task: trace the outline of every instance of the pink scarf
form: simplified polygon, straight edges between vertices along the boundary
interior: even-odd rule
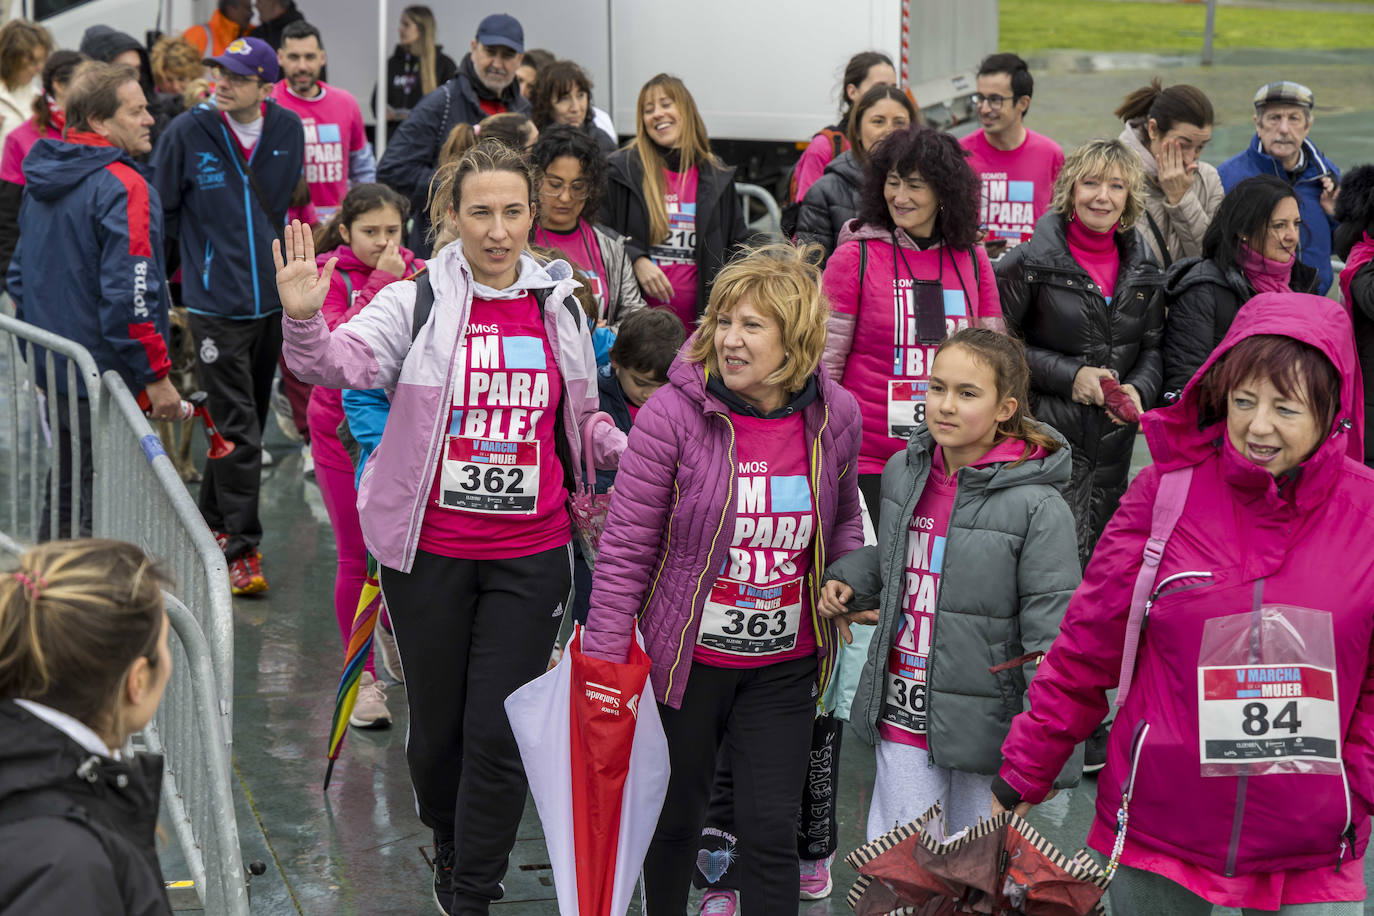
[[[1257,293],[1272,292],[1291,292],[1290,280],[1293,263],[1296,258],[1296,253],[1285,263],[1269,259],[1242,242],[1239,252],[1240,265],[1251,285]]]

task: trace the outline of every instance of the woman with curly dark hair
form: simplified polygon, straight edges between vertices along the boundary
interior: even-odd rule
[[[564,124],[580,130],[595,141],[603,154],[608,154],[616,149],[616,140],[595,124],[592,102],[592,83],[585,71],[576,63],[570,60],[557,60],[541,70],[532,90],[530,99],[532,108],[531,117],[540,132],[555,124]]]
[[[946,337],[970,325],[1001,329],[1002,314],[992,267],[984,250],[977,244],[979,183],[956,139],[940,130],[918,126],[893,133],[874,147],[867,156],[857,218],[846,225],[824,271],[823,288],[832,305],[824,363],[831,376],[854,394],[860,405],[864,432],[858,467],[860,488],[870,509],[877,506],[879,477],[888,458],[905,447],[906,441],[925,420],[925,398],[934,352]]]
[[[557,250],[587,275],[599,308],[598,324],[615,326],[629,313],[646,306],[626,251],[624,238],[610,228],[593,222],[605,187],[605,159],[588,134],[573,126],[555,124],[544,130],[530,152],[531,161],[539,173],[537,224],[531,243]]]
[[[1068,157],[1056,182],[1050,210],[1037,221],[1033,237],[1001,258],[996,268],[997,282],[1009,330],[1025,340],[1031,373],[1031,405],[1034,416],[1062,433],[1072,447],[1072,474],[1067,497],[1077,524],[1080,562],[1085,565],[1125,490],[1138,423],[1107,410],[1103,382],[1117,383],[1139,413],[1156,404],[1162,386],[1163,278],[1150,250],[1135,228],[1144,213],[1144,174],[1139,156],[1119,140],[1099,139],[1084,144]]]

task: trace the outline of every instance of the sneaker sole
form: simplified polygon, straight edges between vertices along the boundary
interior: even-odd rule
[[[451,916],[452,912],[451,907],[446,908],[439,898],[439,891],[436,885],[433,892],[433,899],[438,911],[446,916]]]
[[[245,586],[231,586],[231,593],[236,596],[249,596],[259,594],[269,590],[269,586],[264,580],[257,580]]]
[[[1085,764],[1081,772],[1085,775],[1090,775],[1095,774],[1104,769],[1106,764],[1104,763],[1092,764]]]
[[[827,898],[833,893],[833,879],[825,885],[822,891],[810,891],[802,890],[799,895],[801,900],[818,900]]]
[[[389,716],[385,717],[380,717],[372,721],[358,719],[350,715],[349,723],[351,727],[367,730],[371,729],[376,730],[389,728],[392,724],[392,720]]]

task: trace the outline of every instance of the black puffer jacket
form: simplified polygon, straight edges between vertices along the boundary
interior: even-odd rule
[[[861,166],[854,157],[852,151],[845,151],[827,165],[822,176],[808,189],[798,212],[795,240],[797,244],[810,243],[821,245],[824,249],[822,268],[837,245],[840,232],[848,221],[856,217],[863,175]]]
[[[0,914],[19,916],[106,916],[159,916],[170,913],[154,843],[162,769],[161,757],[141,754],[123,763],[89,753],[69,737],[12,701],[0,701],[0,864]]]
[[[1256,294],[1242,270],[1233,265],[1223,270],[1214,260],[1202,257],[1189,257],[1176,262],[1167,270],[1164,291],[1169,308],[1164,330],[1163,351],[1164,378],[1161,403],[1172,403],[1213,350],[1220,344],[1240,308]],[[1317,271],[1297,260],[1293,265],[1290,286],[1296,292],[1313,292],[1317,283]]]
[[[713,280],[732,256],[732,249],[746,241],[749,232],[740,209],[734,183],[735,168],[703,162],[698,165],[695,213],[696,239],[695,258],[698,269],[697,317],[703,314]],[[632,266],[639,257],[647,257],[651,245],[647,205],[642,188],[643,168],[637,151],[631,148],[618,150],[608,158],[608,173],[606,193],[602,201],[600,221],[625,236],[625,250]]]
[[[1008,252],[996,265],[999,294],[1009,330],[1025,340],[1031,373],[1031,408],[1036,418],[1054,427],[1069,441],[1073,454],[1072,476],[1066,496],[1077,524],[1080,560],[1085,564],[1125,490],[1137,426],[1113,424],[1103,408],[1075,403],[1070,396],[1077,371],[1086,366],[1113,369],[1122,383],[1134,385],[1146,410],[1157,403],[1162,382],[1163,277],[1150,251],[1134,230],[1116,235],[1120,261],[1117,283],[1110,306],[1087,272],[1073,260],[1067,243],[1066,223],[1052,211],[1037,221],[1032,239]]]

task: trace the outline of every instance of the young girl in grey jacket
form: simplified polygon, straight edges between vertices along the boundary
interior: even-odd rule
[[[877,748],[877,771],[867,830],[870,840],[916,818],[939,801],[951,834],[987,815],[990,783],[1001,761],[1000,747],[1014,716],[1022,711],[1028,682],[1056,634],[1070,596],[1080,580],[1073,518],[1059,490],[1070,479],[1070,451],[1056,431],[1032,419],[1028,410],[1029,371],[1020,341],[986,329],[967,329],[952,336],[937,350],[925,402],[926,414],[904,450],[889,459],[882,474],[877,546],[855,550],[828,568],[819,610],[837,620],[845,636],[851,623],[877,624],[850,719],[860,737]],[[1066,783],[1076,782],[1081,759],[1066,767]]]

